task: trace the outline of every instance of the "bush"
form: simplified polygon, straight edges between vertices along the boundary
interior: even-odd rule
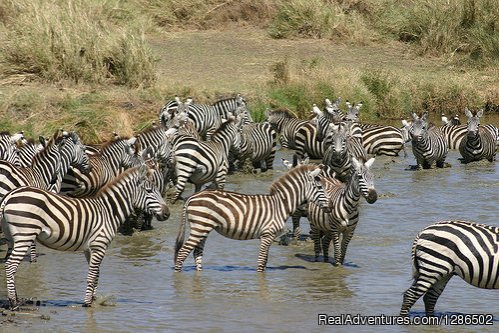
[[[10,0],[4,5],[4,19],[6,31],[5,38],[1,41],[5,47],[0,55],[6,65],[3,69],[4,74],[32,74],[46,81],[54,82],[69,80],[76,82],[102,83],[108,81],[131,86],[148,85],[154,81],[154,61],[151,52],[145,43],[141,31],[131,23],[119,29],[112,23],[119,9],[119,1],[109,1],[101,3],[97,1],[59,1],[51,2],[39,0],[29,0],[16,1]]]

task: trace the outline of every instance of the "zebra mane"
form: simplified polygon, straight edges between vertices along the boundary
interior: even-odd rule
[[[282,108],[278,108],[280,109],[277,109],[269,111],[269,115],[283,116],[287,118],[297,118],[297,116],[291,111],[287,109]]]
[[[103,143],[101,146],[100,151],[101,153],[106,150],[113,146],[113,145],[119,143],[117,142],[121,142],[125,140],[129,140],[131,138],[129,137],[120,137],[116,139],[114,138],[108,141]]]
[[[0,134],[0,136],[10,136],[11,135],[9,131],[1,131]]]
[[[310,164],[306,164],[304,165],[299,165],[293,168],[277,179],[271,184],[269,190],[269,194],[272,195],[276,193],[280,186],[280,185],[284,180],[285,179],[294,177],[294,175],[305,172],[306,171],[311,171],[317,168],[317,165]]]

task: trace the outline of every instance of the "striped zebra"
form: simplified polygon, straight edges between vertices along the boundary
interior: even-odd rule
[[[350,135],[349,123],[342,122],[337,125],[330,124],[331,131],[328,140],[330,143],[324,154],[323,163],[332,169],[336,173],[336,177],[341,181],[345,181],[350,177],[352,169],[351,167],[352,157],[366,161],[368,159],[366,150],[358,138]]]
[[[352,174],[346,184],[334,178],[326,178],[325,185],[325,191],[331,208],[331,212],[325,212],[313,203],[309,203],[308,209],[309,213],[308,215],[311,229],[310,234],[314,244],[315,260],[318,261],[321,250],[321,236],[324,235],[322,238],[322,249],[325,262],[329,262],[329,247],[331,239],[333,240],[334,250],[335,265],[342,265],[346,254],[347,248],[357,226],[359,219],[359,201],[362,196],[370,205],[377,201],[377,193],[374,186],[374,177],[370,169],[374,161],[374,158],[367,160],[352,158]]]
[[[274,128],[279,134],[279,140],[281,147],[291,149],[296,149],[296,144],[295,142],[296,134],[301,126],[309,123],[309,121],[296,118],[291,112],[285,109],[278,109],[274,110],[267,110],[267,120]]]
[[[178,111],[178,108],[181,103],[179,96],[175,96],[175,98],[166,102],[164,106],[160,109],[159,116],[160,123],[164,125],[165,127],[169,128],[171,120],[173,119],[175,115]]]
[[[184,261],[193,249],[197,271],[202,269],[202,259],[204,244],[209,233],[214,230],[226,237],[239,240],[260,239],[260,246],[257,271],[261,272],[265,270],[270,246],[274,240],[284,229],[286,220],[291,213],[295,211],[298,206],[307,201],[313,201],[325,210],[329,210],[319,174],[321,173],[321,167],[304,165],[291,170],[272,183],[269,194],[261,195],[249,195],[226,191],[212,190],[206,190],[195,194],[188,199],[183,209],[183,214],[180,229],[176,240],[174,261],[176,271],[181,271]],[[190,235],[184,244],[185,231],[187,222],[190,226]]]
[[[19,303],[15,283],[15,274],[20,263],[35,240],[52,249],[64,251],[84,251],[89,266],[86,292],[83,306],[90,306],[95,298],[101,262],[110,243],[116,234],[118,227],[132,211],[133,207],[143,209],[157,216],[158,220],[166,220],[169,216],[169,211],[161,195],[148,179],[148,167],[142,166],[127,170],[113,181],[107,185],[94,197],[81,199],[62,196],[33,187],[22,187],[14,190],[7,195],[0,206],[0,215],[3,215],[2,223],[5,234],[12,250],[5,264],[8,296],[11,310],[18,309]]]
[[[416,169],[430,169],[435,162],[437,168],[441,168],[445,167],[445,159],[449,149],[447,143],[441,129],[428,122],[428,112],[424,112],[420,118],[413,112],[413,121],[409,131],[412,141],[412,150],[417,162]]]
[[[497,139],[497,135],[494,135],[492,132],[480,125],[480,119],[483,115],[483,109],[473,114],[467,107],[465,110],[465,114],[468,118],[467,125],[467,134],[460,143],[459,150],[460,153],[463,158],[462,163],[468,163],[474,161],[485,159],[492,163],[495,159]]]
[[[262,123],[250,123],[243,125],[240,131],[240,147],[234,154],[240,165],[244,165],[244,160],[249,160],[252,164],[253,168],[264,172],[273,169],[273,165],[277,149],[276,144],[277,134],[270,123],[264,122]]]
[[[8,132],[4,131],[0,133],[0,160],[9,162],[18,167],[22,167],[18,153],[18,150],[16,146],[16,143],[24,138],[22,131],[13,135]]]
[[[318,129],[318,125],[311,122],[307,122],[298,128],[295,134],[295,150],[299,157],[299,158],[303,158],[306,154],[310,159],[322,159],[324,155],[325,151],[327,147],[327,142],[321,138],[323,138]],[[318,118],[317,121],[321,121]]]
[[[458,150],[463,138],[467,135],[467,125],[454,125],[449,121],[447,124],[440,127],[441,130],[447,142],[449,149]]]
[[[176,202],[180,197],[184,190],[187,182],[195,184],[195,192],[199,191],[202,185],[213,181],[215,185],[218,189],[222,189],[225,185],[228,168],[228,156],[230,147],[233,146],[238,150],[241,143],[236,140],[240,137],[237,135],[238,129],[233,116],[218,128],[208,141],[200,141],[192,136],[184,135],[177,136],[172,142],[173,150],[172,158],[176,177],[175,192],[172,202]]]
[[[499,289],[499,227],[458,220],[436,222],[422,230],[416,237],[412,246],[413,282],[411,286],[404,294],[400,315],[407,316],[411,308],[423,294],[426,316],[433,316],[436,303],[451,277],[457,275],[473,286],[486,289]]]
[[[107,183],[120,174],[123,170],[132,166],[136,163],[134,156],[134,151],[133,146],[138,138],[132,137],[130,138],[119,138],[106,142],[101,148],[99,154],[89,156],[89,163],[91,167],[91,171],[87,174],[82,172],[77,169],[70,169],[63,178],[61,189],[61,193],[75,197],[82,197],[94,195]]]
[[[59,192],[63,176],[71,166],[76,168],[84,173],[88,173],[90,169],[89,161],[84,148],[77,134],[73,132],[63,132],[60,137],[58,132],[54,136],[47,144],[47,147],[38,153],[33,159],[33,167],[17,168],[8,163],[0,163],[0,201],[9,191],[22,186],[33,186],[56,193]],[[30,262],[36,261],[37,254],[34,243],[30,252]]]
[[[362,141],[367,153],[374,155],[398,156],[400,151],[403,150],[405,155],[406,155],[404,147],[405,140],[401,131],[397,128],[393,126],[372,124],[360,123],[359,126],[362,131]]]

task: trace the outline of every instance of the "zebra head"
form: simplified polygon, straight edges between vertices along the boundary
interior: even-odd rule
[[[349,101],[346,101],[347,111],[345,118],[346,118],[346,121],[357,122],[359,119],[359,113],[361,106],[362,108],[363,103],[361,102],[355,105],[356,104],[352,105]]]
[[[342,123],[336,124],[332,123],[329,125],[328,136],[328,140],[330,143],[329,149],[332,154],[333,158],[339,158],[347,154],[346,144],[348,132],[346,123]]]
[[[353,180],[358,179],[358,185],[359,191],[366,201],[371,204],[377,201],[377,193],[374,187],[374,177],[370,169],[375,159],[374,157],[364,162],[362,159],[358,160],[352,156],[352,176]]]
[[[152,181],[151,176],[154,169],[149,168],[147,165],[143,164],[138,168],[138,177],[132,198],[132,204],[136,209],[140,209],[150,214],[155,215],[158,221],[164,221],[168,219],[170,215],[170,212],[160,192]]]
[[[416,113],[412,113],[413,119],[412,126],[410,127],[409,132],[410,135],[413,143],[417,143],[421,142],[427,138],[428,136],[428,125],[429,127],[428,118],[428,112],[424,112],[422,116],[418,117]]]
[[[480,121],[480,117],[484,116],[483,115],[483,110],[480,110],[474,114],[466,106],[465,111],[465,115],[466,115],[468,119],[467,124],[467,133],[468,137],[472,137],[473,138],[477,136],[479,132]]]
[[[91,171],[91,167],[90,163],[89,158],[86,152],[86,147],[81,141],[78,135],[74,132],[64,132],[64,144],[61,151],[61,155],[67,156],[69,161],[69,165],[76,168],[83,173],[87,174]]]
[[[329,201],[327,197],[322,183],[322,179],[321,175],[323,170],[323,165],[315,166],[315,168],[307,171],[307,176],[310,178],[307,182],[307,194],[308,202],[312,202],[318,206],[322,209],[327,213],[331,212],[331,209],[329,205]]]
[[[18,153],[18,149],[16,145],[18,141],[24,138],[23,133],[17,133],[11,136],[8,132],[0,132],[0,160],[4,160],[9,162],[17,166],[20,166],[19,158]]]
[[[169,121],[173,118],[179,106],[180,102],[180,98],[176,95],[175,98],[166,102],[166,104],[160,109],[159,116],[160,122],[166,126]]]

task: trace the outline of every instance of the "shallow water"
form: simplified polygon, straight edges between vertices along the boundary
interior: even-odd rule
[[[447,160],[453,167],[439,170],[407,171],[407,167],[415,163],[409,146],[409,157],[378,157],[373,166],[379,198],[373,206],[362,201],[360,223],[348,249],[345,267],[334,267],[330,264],[313,262],[313,244],[306,241],[282,247],[276,243],[271,247],[267,271],[263,274],[255,273],[259,241],[234,241],[213,233],[208,237],[204,258],[204,272],[195,272],[191,255],[187,260],[184,271],[178,274],[173,271],[173,245],[177,233],[181,204],[172,205],[172,215],[167,222],[153,222],[154,230],[136,233],[131,236],[117,235],[102,264],[98,292],[98,304],[89,309],[81,307],[85,290],[87,265],[83,254],[58,252],[39,246],[40,256],[37,263],[22,262],[16,276],[19,297],[40,299],[41,305],[36,311],[18,313],[15,317],[1,316],[0,332],[155,332],[178,331],[239,332],[270,331],[280,332],[325,331],[455,332],[456,326],[350,326],[334,327],[318,326],[318,314],[397,315],[401,306],[402,294],[411,284],[410,248],[415,235],[427,225],[441,219],[459,218],[497,225],[497,204],[499,200],[498,163],[459,164],[457,152],[450,152]],[[463,313],[493,313],[494,326],[461,327],[456,331],[494,332],[499,324],[498,290],[482,290],[468,285],[456,276],[449,283],[437,304],[437,315]],[[226,189],[249,193],[265,193],[272,180],[284,173],[280,157],[291,158],[292,152],[282,149],[275,160],[276,170],[260,175],[229,175]],[[5,276],[3,268],[0,272],[0,301],[6,302]],[[411,316],[421,316],[425,311],[420,299],[412,309]],[[307,221],[302,219],[304,234],[309,230]],[[4,256],[5,246],[1,246],[0,257]],[[41,314],[51,319],[40,319]],[[186,196],[193,191],[188,188]]]

